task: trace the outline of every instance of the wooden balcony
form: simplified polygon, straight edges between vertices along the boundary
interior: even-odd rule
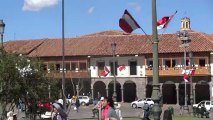
[[[182,74],[183,69],[181,68],[167,68],[165,69],[159,69],[159,76],[181,76]],[[193,76],[202,76],[200,75],[204,76],[202,75],[206,76],[210,75],[210,71],[209,67],[198,67],[200,68],[195,68],[195,75]],[[152,76],[153,74],[153,73],[152,69],[148,68],[146,70],[146,76]]]
[[[65,73],[65,77],[66,79],[73,78],[90,78],[90,76],[89,72],[85,71],[81,71],[77,72],[73,71],[66,71]],[[45,74],[47,75],[47,77],[59,78],[59,80],[62,76],[62,72],[57,71],[53,71],[50,73]]]

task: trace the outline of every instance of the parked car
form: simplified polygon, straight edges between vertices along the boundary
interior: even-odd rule
[[[202,108],[201,107],[203,104],[207,111],[210,111],[212,108],[213,110],[213,101],[205,100],[204,100],[202,101],[197,104],[193,104],[193,108],[194,107]]]
[[[78,96],[80,104],[84,106],[87,105],[89,105],[91,101],[89,97],[90,96]]]
[[[145,99],[140,99],[132,102],[131,105],[132,108],[137,108],[145,106],[144,105],[145,100],[151,107],[152,107],[154,103],[152,99],[150,98],[143,98]]]
[[[52,107],[51,109],[51,104],[48,102],[43,102],[39,101],[37,104],[39,110],[43,113],[47,111],[51,111]]]

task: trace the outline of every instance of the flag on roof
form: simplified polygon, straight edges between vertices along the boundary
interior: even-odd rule
[[[118,65],[119,72],[120,71],[121,71],[125,69],[125,65],[124,64],[122,65]]]
[[[109,70],[105,65],[104,70],[105,71],[101,72],[101,76],[105,77],[111,72]]]
[[[127,10],[125,10],[123,15],[121,19],[120,17],[119,24],[120,28],[124,31],[128,33],[130,33],[136,29],[140,28],[140,27],[133,17],[131,15]]]
[[[157,29],[161,29],[166,28],[171,20],[177,12],[177,10],[173,15],[169,16],[166,16],[157,21]]]

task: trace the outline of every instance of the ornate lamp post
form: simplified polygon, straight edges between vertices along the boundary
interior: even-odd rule
[[[113,70],[114,74],[113,72],[114,79],[113,90],[113,95],[114,101],[117,101],[117,97],[116,88],[116,76],[115,72],[116,68],[115,63],[115,52],[117,43],[116,45],[115,41],[113,41],[113,43],[111,45],[113,53]]]
[[[184,48],[184,72],[186,72],[186,47],[190,46],[189,45],[190,40],[191,41],[189,38],[188,32],[184,30],[185,31],[179,31],[178,30],[177,35],[182,42],[183,43],[179,46],[182,47]],[[190,111],[189,110],[187,103],[187,95],[188,97],[187,92],[187,85],[185,80],[184,84],[185,86],[184,97],[185,95],[184,102],[184,110]]]
[[[152,98],[154,102],[153,108],[154,120],[160,120],[160,116],[162,111],[159,103],[160,101],[161,94],[160,93],[159,76],[159,71],[158,66],[159,68],[158,61],[158,39],[157,26],[156,22],[157,24],[157,19],[156,4],[156,0],[152,0],[152,26],[153,42],[153,83]]]
[[[3,49],[3,37],[5,25],[3,21],[4,20],[0,20],[0,28],[1,42],[1,49]]]
[[[190,101],[192,111],[193,109],[193,101],[194,103],[193,97],[194,99],[193,90],[193,86],[192,75],[190,75]],[[193,69],[193,55],[192,51],[189,52],[190,64],[190,69]]]

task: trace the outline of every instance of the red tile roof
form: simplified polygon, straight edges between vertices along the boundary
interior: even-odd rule
[[[98,55],[105,56],[112,55],[111,43],[115,41],[117,45],[116,50],[116,54],[123,55],[146,54],[152,54],[152,43],[145,35],[131,34],[126,34],[120,31],[111,30],[83,36],[74,38],[65,38],[65,56],[89,56],[87,55],[100,56]],[[27,54],[31,56],[43,57],[52,56],[61,56],[62,52],[61,47],[61,39],[46,39],[44,40],[39,40],[11,41],[4,44],[5,49],[10,52],[17,53]],[[189,35],[192,41],[187,49],[188,49],[194,52],[213,52],[213,34],[208,34],[197,32],[190,32]],[[176,53],[183,52],[184,49],[178,46],[182,43],[175,34],[165,34],[161,35],[158,35],[159,41],[159,53]],[[151,35],[147,36],[152,39]]]

